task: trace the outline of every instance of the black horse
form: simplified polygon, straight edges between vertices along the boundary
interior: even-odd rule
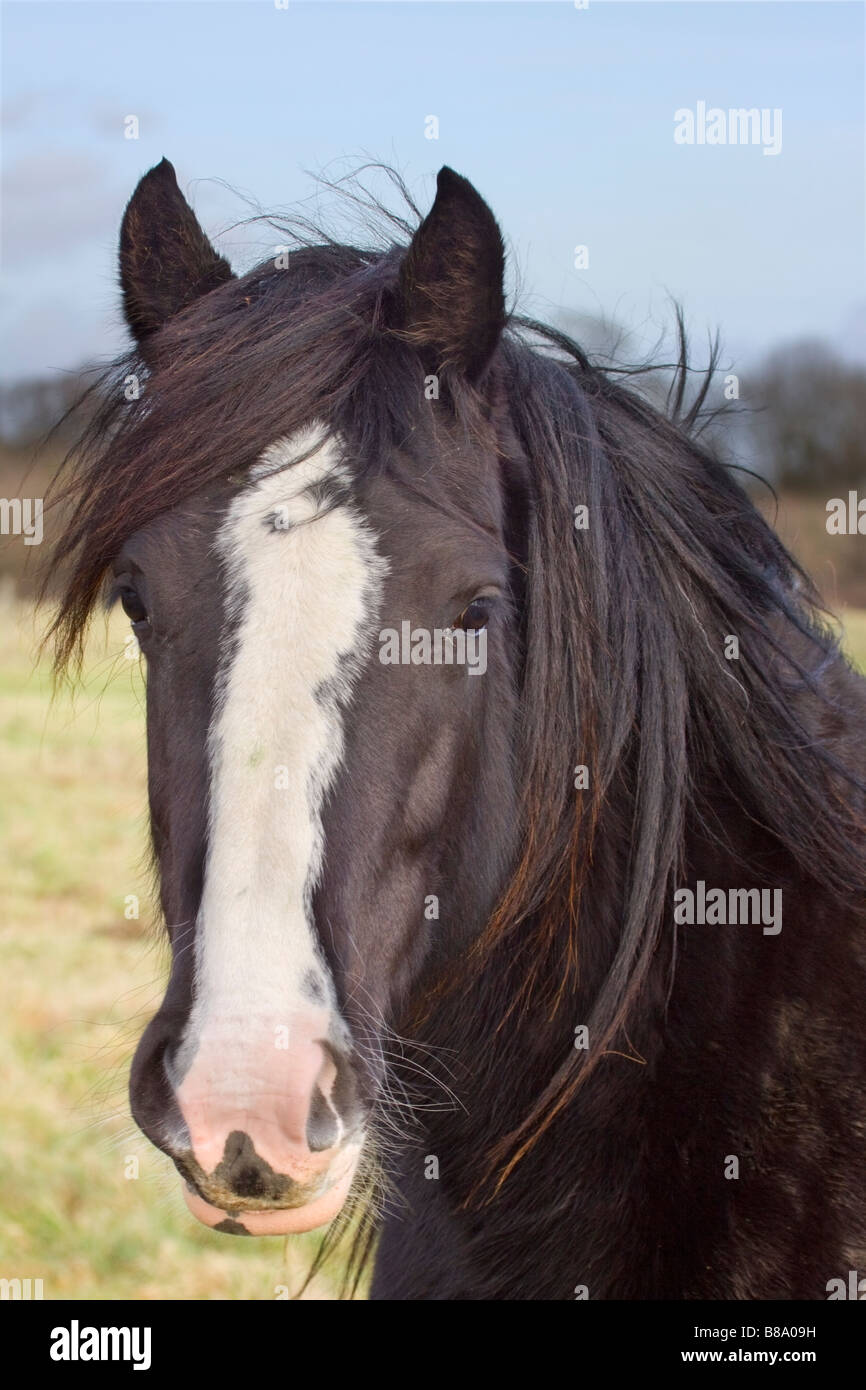
[[[135,1053],[131,1109],[146,1135],[177,1164],[194,1214],[218,1230],[255,1234],[305,1230],[362,1207],[371,1216],[355,1246],[355,1269],[376,1246],[373,1297],[414,1299],[820,1298],[866,1260],[866,1190],[863,684],[839,653],[808,580],[694,428],[708,386],[687,412],[685,355],[667,416],[591,362],[569,338],[505,312],[502,239],[490,210],[467,180],[443,168],[433,208],[405,243],[368,251],[313,235],[238,279],[207,241],[165,160],[141,180],[122,221],[120,271],[126,317],[135,340],[69,468],[70,519],[57,553],[66,587],[54,628],[61,667],[79,651],[87,619],[106,587],[123,603],[146,660],[150,820],[173,963],[165,998]]]

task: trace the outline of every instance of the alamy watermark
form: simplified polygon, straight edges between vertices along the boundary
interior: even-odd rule
[[[25,545],[39,545],[43,538],[43,498],[0,498],[0,534],[23,536]]]
[[[379,634],[379,662],[388,665],[465,665],[471,675],[481,675],[487,670],[487,628],[473,629],[454,628],[436,629],[413,628],[408,620],[403,620],[399,628],[383,628]]]
[[[707,888],[705,880],[698,880],[695,889],[683,888],[674,892],[674,920],[676,924],[699,925],[763,925],[763,935],[778,935],[782,928],[782,889]]]
[[[18,1301],[43,1300],[44,1296],[43,1278],[19,1277],[10,1278],[2,1277],[0,1281],[0,1301]]]
[[[866,535],[866,498],[860,498],[855,490],[850,490],[847,498],[830,498],[826,504],[826,529],[829,535]]]
[[[778,156],[782,149],[782,108],[729,108],[709,107],[705,101],[701,100],[696,103],[695,111],[688,108],[677,109],[674,114],[674,142],[683,145],[761,145],[764,155]]]
[[[866,1301],[866,1278],[861,1278],[857,1270],[848,1270],[847,1279],[839,1278],[834,1278],[827,1281],[826,1288],[828,1301],[850,1300],[859,1301]]]
[[[73,1319],[68,1327],[60,1325],[52,1329],[49,1355],[53,1361],[131,1361],[133,1370],[148,1370],[151,1365],[151,1347],[152,1331],[149,1326],[81,1326],[78,1319]]]

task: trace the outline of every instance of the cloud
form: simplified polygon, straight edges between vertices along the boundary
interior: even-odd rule
[[[31,123],[31,116],[38,112],[43,98],[43,94],[35,91],[21,93],[14,97],[4,101],[0,110],[0,119],[4,130],[7,134],[24,129]]]
[[[49,254],[55,256],[79,245],[114,232],[126,195],[112,186],[102,163],[84,154],[54,150],[20,158],[3,176],[3,255],[5,263],[21,265]]]
[[[94,103],[90,94],[72,85],[56,83],[48,86],[23,90],[4,100],[2,104],[2,125],[7,135],[56,129],[58,118],[62,119],[65,131],[93,132],[109,138],[122,139],[124,117],[134,113],[139,119],[141,127],[150,133],[157,132],[164,123],[154,109],[128,105],[130,98],[119,95],[102,96]]]

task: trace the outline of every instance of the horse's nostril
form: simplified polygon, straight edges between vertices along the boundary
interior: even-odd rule
[[[339,1121],[330,1103],[317,1084],[314,1089],[306,1126],[306,1134],[308,1146],[311,1152],[320,1152],[328,1150],[336,1144],[339,1137]]]
[[[322,1045],[336,1072],[328,1090],[327,1103],[331,1113],[339,1117],[344,1133],[351,1133],[358,1121],[361,1111],[361,1104],[358,1081],[350,1056],[346,1053],[338,1050],[326,1041]],[[310,1113],[315,1113],[316,1103],[316,1086]]]

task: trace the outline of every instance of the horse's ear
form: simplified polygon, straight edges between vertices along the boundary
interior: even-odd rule
[[[180,191],[172,164],[164,159],[141,178],[126,209],[121,226],[119,265],[125,317],[132,334],[140,345],[174,315],[202,295],[234,277],[228,262],[216,252],[202,230],[192,210]]]
[[[504,250],[501,234],[493,214],[470,182],[446,166],[438,173],[435,203],[413,238],[400,270],[397,331],[419,349],[423,359],[436,371],[443,367],[456,368],[473,381],[482,373],[497,345],[505,320],[503,284]]]

